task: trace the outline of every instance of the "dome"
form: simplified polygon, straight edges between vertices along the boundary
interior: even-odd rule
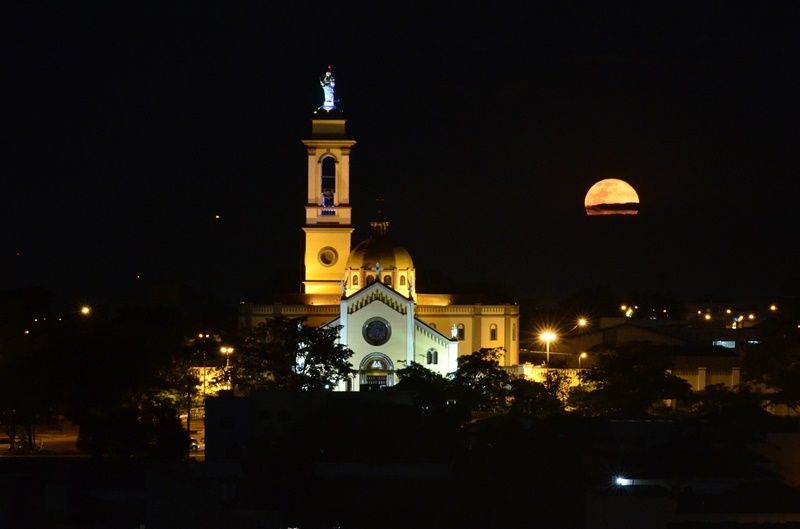
[[[386,235],[389,223],[385,222],[371,222],[372,236],[358,244],[351,252],[346,265],[348,269],[372,269],[378,262],[382,269],[413,269],[413,263],[409,253],[405,248],[395,245]]]

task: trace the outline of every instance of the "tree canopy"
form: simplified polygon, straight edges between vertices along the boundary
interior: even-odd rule
[[[691,397],[691,387],[686,381],[668,372],[672,367],[673,359],[659,348],[648,347],[648,344],[626,344],[615,349],[601,351],[592,367],[579,373],[580,386],[572,391],[569,398],[569,406],[584,414],[594,416],[603,415],[642,416],[652,411],[653,407],[669,399],[687,399]]]
[[[483,348],[468,355],[460,356],[457,360],[457,369],[452,378],[452,386],[455,394],[460,402],[477,411],[498,412],[506,409],[508,404],[508,393],[511,376],[499,366],[499,360],[503,353],[503,348]]]
[[[338,342],[340,328],[332,326],[311,327],[304,324],[304,318],[293,319],[282,317],[270,319],[247,331],[231,359],[230,378],[235,390],[244,394],[258,390],[317,390],[330,389],[338,383],[350,377],[354,372],[349,360],[353,354],[351,350]]]

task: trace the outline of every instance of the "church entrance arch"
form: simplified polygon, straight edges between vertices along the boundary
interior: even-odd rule
[[[394,383],[394,365],[390,358],[384,354],[375,352],[368,355],[363,359],[359,368],[360,381],[359,381],[360,387],[364,390],[379,389],[383,387],[391,387]]]

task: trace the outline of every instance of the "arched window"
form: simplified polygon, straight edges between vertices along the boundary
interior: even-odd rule
[[[427,351],[426,358],[426,360],[428,365],[434,365],[438,364],[438,351],[434,348],[432,348]]]
[[[391,287],[392,285],[392,279],[391,275],[387,275],[389,274],[385,275],[383,279],[383,283],[387,286]]]
[[[401,286],[405,286],[406,284],[406,279],[404,275],[401,275],[399,281],[399,285]]]
[[[366,283],[367,285],[371,285],[375,281],[375,277],[371,275],[368,275],[366,278]]]
[[[495,341],[497,340],[497,336],[498,328],[496,324],[491,324],[490,329],[490,337],[489,337],[491,341]]]
[[[357,275],[353,275],[352,278],[352,285],[354,286],[358,286],[359,282],[358,280],[358,276]]]
[[[463,341],[465,338],[465,328],[464,324],[458,324],[457,327],[457,337],[459,341]]]
[[[322,203],[323,206],[333,206],[334,202],[336,167],[336,160],[331,156],[327,156],[322,160],[321,175]]]

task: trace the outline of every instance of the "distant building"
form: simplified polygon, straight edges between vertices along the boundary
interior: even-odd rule
[[[505,353],[500,362],[504,366],[517,365],[519,357],[519,310],[516,304],[484,305],[449,294],[429,294],[416,292],[416,268],[408,251],[392,241],[388,234],[390,222],[379,218],[370,223],[372,235],[355,246],[351,246],[352,220],[350,169],[350,151],[356,142],[345,135],[346,120],[328,83],[325,87],[325,103],[313,113],[311,138],[303,141],[307,149],[307,197],[305,209],[305,241],[303,293],[278,296],[269,304],[241,303],[239,311],[239,328],[250,328],[274,316],[305,317],[308,325],[319,326],[326,325],[341,326],[340,341],[356,353],[350,360],[359,375],[337,389],[348,390],[392,386],[397,382],[395,371],[414,361],[442,375],[456,370],[457,356],[469,354],[482,348],[503,348]]]

